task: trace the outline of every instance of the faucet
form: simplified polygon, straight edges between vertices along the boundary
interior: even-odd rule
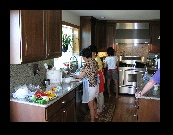
[[[70,60],[75,58],[75,61],[77,61],[77,60],[76,56],[72,56],[70,59]]]

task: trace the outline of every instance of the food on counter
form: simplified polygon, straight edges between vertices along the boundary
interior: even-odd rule
[[[28,99],[29,102],[32,102],[41,104],[45,104],[50,100],[52,100],[55,96],[56,98],[56,94],[51,90],[56,90],[57,88],[56,89],[54,88],[51,89],[44,92],[41,90],[38,92],[34,94],[30,97]]]
[[[52,91],[56,91],[57,89],[58,88],[54,87],[53,86]]]
[[[29,102],[39,103],[40,104],[46,104],[47,102],[48,101],[44,98],[42,97],[38,97],[34,95],[36,94],[32,95],[33,96],[29,97]]]

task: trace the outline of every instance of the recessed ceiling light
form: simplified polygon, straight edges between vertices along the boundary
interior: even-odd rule
[[[101,17],[99,18],[104,19],[106,17]]]

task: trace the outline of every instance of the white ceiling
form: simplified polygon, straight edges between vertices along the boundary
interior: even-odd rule
[[[68,11],[79,16],[92,16],[99,20],[156,20],[160,19],[160,10],[66,10]],[[102,19],[99,17],[104,16],[105,18],[106,19]]]

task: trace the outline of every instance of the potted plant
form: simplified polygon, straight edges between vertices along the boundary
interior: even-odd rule
[[[67,52],[69,44],[72,49],[73,47],[72,43],[73,41],[71,36],[67,34],[63,34],[63,30],[62,33],[62,50],[63,52]]]

